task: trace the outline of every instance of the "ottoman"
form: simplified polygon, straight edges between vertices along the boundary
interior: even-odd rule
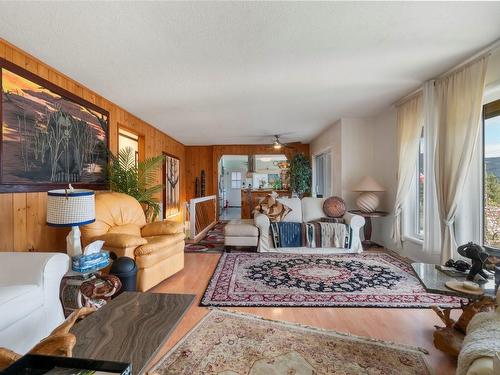
[[[259,233],[258,228],[254,224],[253,219],[237,219],[235,220],[231,220],[225,225],[224,230],[224,235],[225,237],[224,242],[225,250],[230,251],[234,247],[257,247]]]

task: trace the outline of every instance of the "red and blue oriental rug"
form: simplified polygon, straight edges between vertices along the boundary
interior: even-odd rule
[[[461,299],[456,297],[427,293],[418,280],[411,267],[406,261],[386,253],[366,253],[360,254],[320,255],[261,253],[237,253],[223,254],[201,302],[205,306],[281,306],[298,307],[302,306],[331,307],[383,307],[428,308],[434,305],[445,307],[459,307]]]

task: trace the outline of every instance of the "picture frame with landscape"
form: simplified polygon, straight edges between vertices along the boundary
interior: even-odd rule
[[[106,179],[105,172],[108,161],[109,131],[109,112],[30,72],[5,60],[0,59],[0,85],[2,92],[2,99],[0,103],[0,116],[2,123],[0,161],[0,192],[26,192],[45,191],[70,184],[78,188],[106,189]]]
[[[180,201],[180,161],[177,157],[163,152],[165,158],[163,168],[163,217],[167,218],[175,216],[181,213]]]

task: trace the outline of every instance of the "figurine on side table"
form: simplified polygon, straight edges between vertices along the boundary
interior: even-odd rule
[[[469,242],[469,243],[462,245],[458,247],[457,252],[462,256],[466,258],[471,259],[472,264],[468,275],[466,280],[473,281],[476,275],[481,276],[485,281],[489,278],[488,274],[484,270],[486,269],[486,265],[491,264],[497,263],[498,259],[492,256],[490,258],[490,254],[486,252],[482,246]]]

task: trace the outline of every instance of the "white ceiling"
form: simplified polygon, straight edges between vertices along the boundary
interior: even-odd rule
[[[284,133],[283,142],[310,140],[338,118],[374,115],[427,79],[443,72],[500,36],[500,2],[381,3],[373,2],[272,3],[268,2],[182,2],[178,3],[156,2],[0,2],[0,36],[39,58],[186,144],[231,144],[272,142],[270,135]]]

